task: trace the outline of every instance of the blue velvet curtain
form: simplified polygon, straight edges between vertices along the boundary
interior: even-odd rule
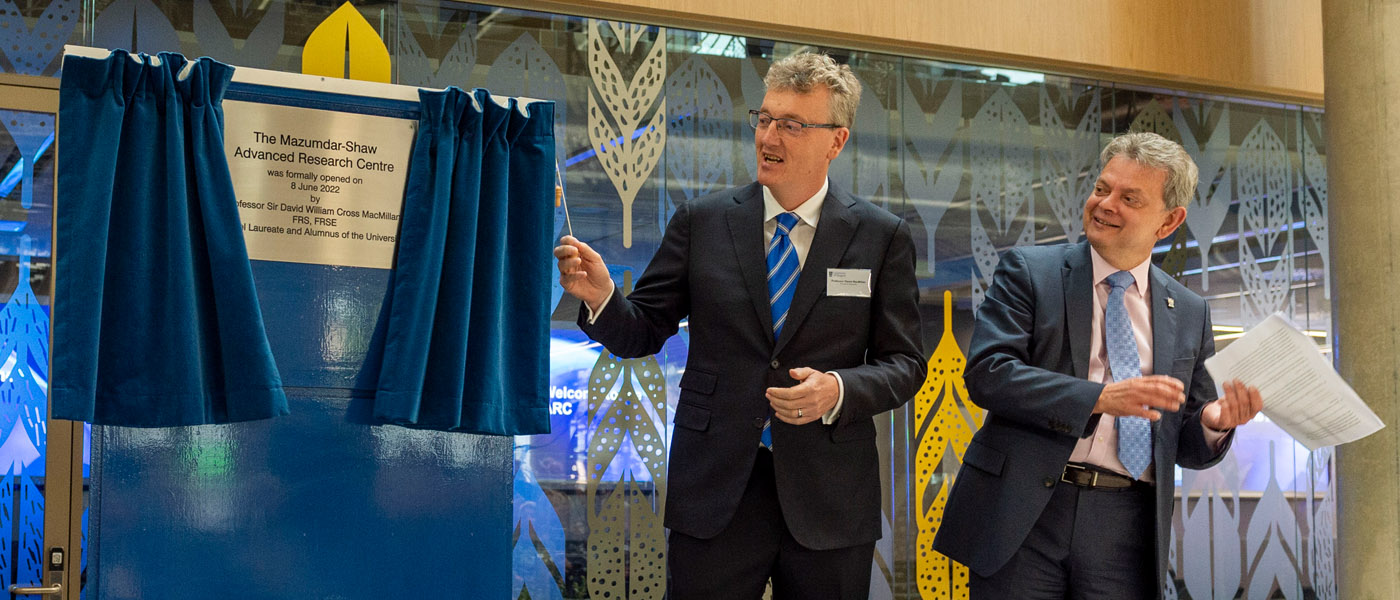
[[[287,403],[265,334],[224,151],[222,100],[234,68],[206,58],[194,62],[168,52],[155,57],[116,51],[106,59],[66,57],[61,81],[54,316],[52,412],[54,417],[123,426],[178,426],[253,420],[287,414]]]
[[[505,435],[547,433],[549,428],[547,387],[554,188],[553,103],[494,99],[487,91],[452,88],[442,91],[420,90],[421,113],[409,174],[385,332],[370,357],[381,357],[373,406],[374,418],[411,427]]]

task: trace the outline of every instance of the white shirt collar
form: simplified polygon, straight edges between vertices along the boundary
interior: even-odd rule
[[[1120,270],[1110,264],[1091,245],[1090,250],[1095,286],[1102,284],[1107,277]],[[1134,278],[1136,287],[1140,295],[1145,296],[1148,288],[1148,278],[1150,274],[1151,262],[1151,255],[1144,261],[1129,270]]]
[[[821,188],[811,197],[806,200],[793,211],[801,221],[813,227],[817,226],[825,199],[829,189],[829,179],[825,179]],[[764,222],[766,223],[780,214],[786,212],[778,202],[772,193],[766,186],[762,186],[764,201]]]

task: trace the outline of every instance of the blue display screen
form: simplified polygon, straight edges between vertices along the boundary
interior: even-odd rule
[[[590,422],[589,382],[591,374],[601,360],[614,360],[599,343],[592,341],[582,332],[575,329],[552,329],[550,341],[550,366],[549,385],[551,434],[516,437],[516,456],[522,468],[529,468],[538,481],[586,481],[582,474],[593,468],[605,482],[632,478],[639,482],[652,481],[652,474],[639,457],[630,434],[604,466],[594,467],[586,464],[595,433],[604,422],[613,422],[616,411],[624,407],[614,405],[623,385],[630,385],[638,395],[644,387],[635,379],[617,382],[596,401]],[[662,437],[669,448],[671,413],[677,392],[675,385],[683,369],[686,354],[684,341],[679,336],[672,338],[655,358],[667,383],[665,387],[667,409],[661,414],[649,408],[641,426]]]

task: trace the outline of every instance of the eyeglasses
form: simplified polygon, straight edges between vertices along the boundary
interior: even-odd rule
[[[766,129],[770,124],[776,127],[779,134],[789,137],[798,137],[808,128],[831,129],[842,127],[836,124],[812,124],[784,118],[775,118],[768,114],[757,110],[749,110],[749,124],[756,130]]]

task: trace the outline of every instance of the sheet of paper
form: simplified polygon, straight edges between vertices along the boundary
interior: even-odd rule
[[[1342,379],[1318,350],[1315,343],[1280,315],[1276,314],[1269,317],[1206,361],[1205,366],[1217,383],[1237,379],[1259,389],[1264,402],[1263,413],[1310,450],[1355,441],[1381,429],[1385,425],[1357,394]]]

